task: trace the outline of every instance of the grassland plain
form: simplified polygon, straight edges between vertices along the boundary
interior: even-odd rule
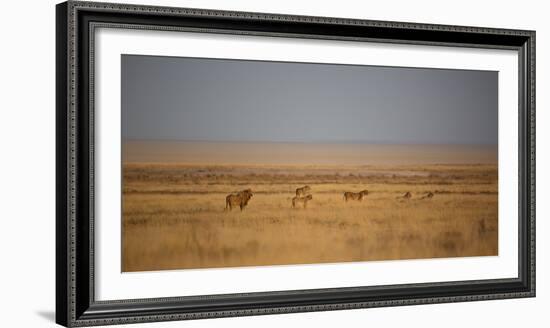
[[[273,164],[190,164],[135,161],[123,163],[122,270],[126,272],[175,269],[318,263],[498,255],[498,172],[496,164],[405,164],[341,165]],[[254,195],[245,210],[224,211],[227,194],[251,187]],[[310,185],[313,198],[307,209],[290,207],[295,188]],[[366,189],[370,192],[362,201],[344,202],[344,191],[358,191]],[[411,192],[412,198],[408,200],[399,199],[405,192]],[[435,193],[432,199],[420,199],[427,192]]]

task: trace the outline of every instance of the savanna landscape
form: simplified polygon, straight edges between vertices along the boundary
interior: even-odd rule
[[[340,63],[237,59],[157,56],[124,54],[121,58],[122,214],[122,272],[163,270],[443,258],[498,255],[498,71],[347,64]]]
[[[122,272],[179,269],[321,263],[498,255],[498,180],[497,151],[495,146],[324,144],[290,143],[226,143],[125,141],[123,146],[122,217]],[[243,209],[238,207],[227,208],[227,197],[249,189],[251,194]],[[306,208],[301,201],[293,205],[296,188],[309,187],[301,197],[310,196]],[[354,197],[344,197],[345,192],[359,193]]]

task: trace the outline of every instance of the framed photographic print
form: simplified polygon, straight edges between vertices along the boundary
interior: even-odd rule
[[[57,5],[57,156],[56,321],[63,326],[83,326],[481,300],[535,296],[535,31],[517,30],[237,12],[71,1]]]

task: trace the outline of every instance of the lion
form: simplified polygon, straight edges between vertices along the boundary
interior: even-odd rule
[[[312,196],[310,193],[309,195],[302,197],[297,196],[293,198],[292,199],[292,207],[295,208],[298,204],[299,203],[303,203],[303,208],[307,208],[307,205],[308,201],[312,200]]]
[[[225,210],[231,210],[235,206],[239,206],[240,210],[242,211],[247,205],[251,198],[252,198],[253,194],[251,189],[245,189],[245,190],[238,192],[235,194],[229,194],[226,198],[226,205]]]
[[[343,196],[345,201],[352,200],[362,201],[363,197],[367,196],[369,192],[367,191],[369,190],[363,190],[359,192],[344,192]]]
[[[428,192],[428,193],[424,195],[424,196],[420,198],[421,200],[426,199],[430,199],[434,197],[434,194],[432,192]]]
[[[296,197],[302,197],[307,195],[311,190],[311,189],[307,184],[306,186],[299,188],[296,189]]]
[[[396,197],[398,198],[396,199],[399,199],[408,200],[412,198],[412,194],[410,192],[406,192],[404,195]]]

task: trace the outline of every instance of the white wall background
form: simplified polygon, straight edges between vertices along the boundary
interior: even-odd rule
[[[55,88],[55,1],[47,0],[8,1],[2,4],[0,67],[0,207],[0,327],[54,327],[55,259],[55,112],[54,108]],[[550,306],[550,288],[547,278],[550,274],[548,233],[550,229],[547,218],[550,213],[547,186],[550,174],[542,169],[550,166],[550,149],[546,141],[550,138],[549,95],[546,91],[550,88],[550,26],[544,1],[487,1],[465,0],[452,2],[420,0],[353,1],[349,0],[329,1],[282,0],[272,1],[237,0],[230,1],[214,0],[193,1],[179,0],[145,1],[133,0],[124,2],[234,10],[386,20],[526,29],[537,30],[537,87],[538,91],[537,140],[538,193],[537,198],[537,298],[509,300],[313,313],[132,325],[132,327],[251,327],[312,326],[327,327],[341,325],[363,327],[373,326],[474,327],[489,326],[512,327],[516,326],[547,327],[549,320],[544,312]]]

